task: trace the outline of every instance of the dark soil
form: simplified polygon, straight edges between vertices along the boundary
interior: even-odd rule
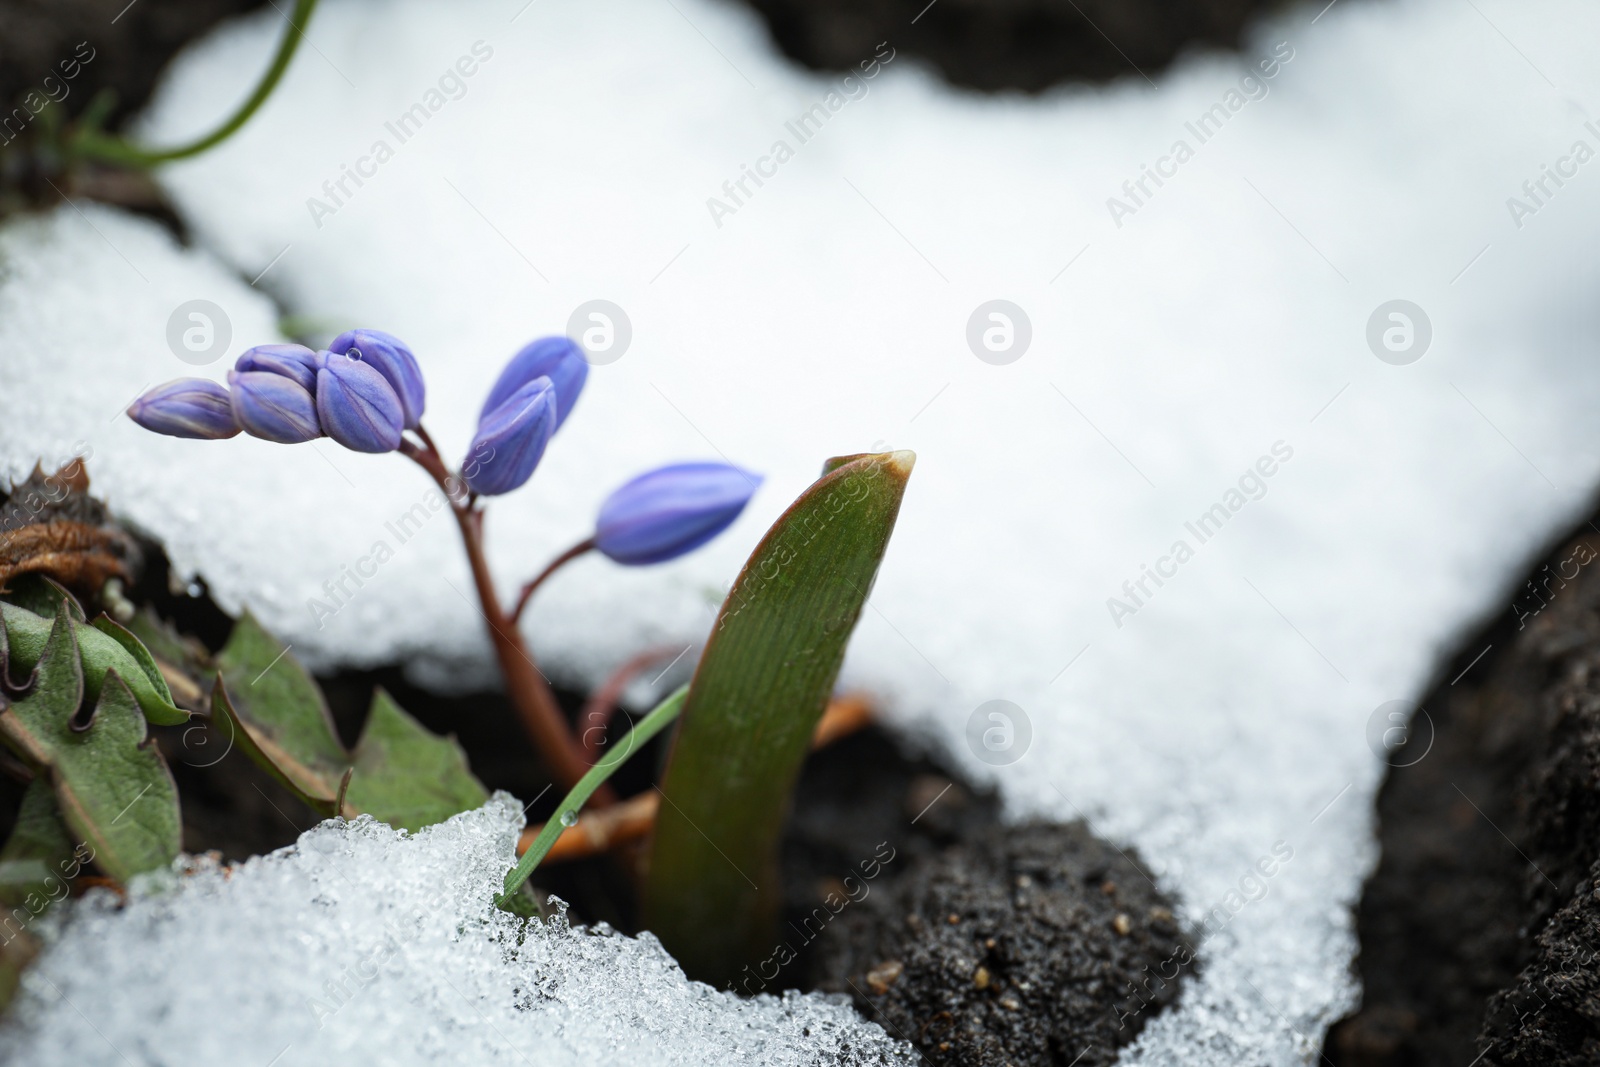
[[[1324,1050],[1333,1067],[1454,1067],[1506,1065],[1558,1066],[1600,1063],[1600,745],[1600,533],[1585,523],[1582,533],[1552,554],[1515,595],[1512,609],[1469,645],[1423,704],[1433,725],[1434,742],[1426,757],[1412,766],[1392,768],[1378,798],[1382,859],[1366,888],[1358,914],[1363,1007],[1331,1030]],[[1465,670],[1486,645],[1491,651]]]
[[[814,69],[854,72],[886,43],[898,53],[927,60],[953,84],[986,91],[1013,90],[1036,92],[1070,81],[1104,81],[1121,76],[1152,77],[1187,49],[1204,45],[1236,49],[1244,26],[1256,16],[1280,5],[1270,0],[939,0],[931,4],[926,0],[749,0],[766,20],[779,49]]]
[[[735,987],[753,992],[796,984],[851,995],[864,1014],[914,1043],[934,1064],[1059,1067],[1106,1064],[1177,993],[1176,978],[1191,960],[1167,902],[1133,862],[1078,824],[1003,826],[996,797],[975,790],[934,761],[907,758],[886,734],[874,728],[813,754],[802,773],[784,852],[788,916],[784,942],[799,958],[770,984],[759,967]]]
[[[1177,978],[1194,959],[1169,906],[1142,869],[1076,822],[995,828],[936,853],[915,857],[879,891],[844,911],[822,936],[817,966],[820,988],[851,994],[862,1012],[920,1048],[933,1062],[992,1067],[1057,1067],[1110,1065],[1150,1018],[1178,996]]]

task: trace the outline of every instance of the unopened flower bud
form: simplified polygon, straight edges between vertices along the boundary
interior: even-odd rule
[[[356,452],[375,453],[394,451],[399,447],[404,426],[404,412],[400,399],[383,374],[363,360],[349,355],[327,353],[317,375],[316,411],[324,433],[340,444]]]
[[[352,356],[371,366],[383,376],[400,401],[403,413],[403,428],[416,429],[425,410],[426,389],[418,361],[408,346],[392,334],[374,329],[357,329],[340,334],[330,345],[328,350],[331,354]]]
[[[274,344],[253,347],[242,354],[236,362],[234,370],[241,372],[268,372],[290,378],[307,391],[314,394],[317,363],[317,354],[307,347],[293,344]]]
[[[594,537],[597,549],[616,562],[631,565],[653,564],[673,559],[705,544],[733,523],[761,483],[762,477],[726,463],[697,462],[670,465],[639,475],[612,493],[601,507]]]
[[[536,340],[527,345],[509,361],[491,390],[480,414],[480,419],[503,404],[514,392],[538,377],[548,377],[556,393],[556,430],[565,421],[583,388],[588,374],[589,365],[577,343],[566,337],[554,336]]]
[[[469,487],[481,495],[497,495],[509,492],[526,483],[538,465],[557,423],[557,395],[548,377],[538,377],[522,386],[481,419],[463,474]]]
[[[234,420],[250,435],[270,441],[288,444],[301,443],[321,436],[314,400],[311,393],[293,378],[269,371],[236,371],[228,373]]]
[[[150,389],[134,401],[126,413],[139,425],[154,432],[175,437],[213,440],[231,438],[241,431],[234,418],[227,389],[212,380],[197,378],[183,378]]]

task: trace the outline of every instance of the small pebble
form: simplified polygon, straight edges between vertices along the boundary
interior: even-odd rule
[[[1129,934],[1131,930],[1131,922],[1129,917],[1124,913],[1119,913],[1112,919],[1112,928],[1118,935],[1125,936]]]
[[[1115,882],[1108,879],[1100,887],[1102,893],[1109,896],[1114,894],[1117,890],[1117,886]]]
[[[869,988],[877,995],[884,995],[901,975],[904,969],[903,964],[897,960],[889,960],[879,964],[867,972],[866,981]]]
[[[979,966],[974,973],[973,977],[974,985],[980,990],[987,989],[991,983],[991,976],[989,971],[984,966]]]
[[[994,938],[990,937],[985,940],[984,944],[986,949],[993,950],[996,946],[996,942]]]
[[[1025,874],[1017,876],[1016,883],[1016,887],[1024,889],[1031,887],[1032,883],[1031,877]]]
[[[1170,923],[1174,921],[1174,914],[1168,909],[1164,907],[1158,906],[1150,909],[1149,913],[1149,917],[1153,922]]]
[[[960,924],[961,918],[957,913],[952,913],[947,916],[947,923],[951,925]]]
[[[1014,997],[1008,994],[1001,997],[999,1000],[1000,1005],[1004,1008],[1011,1011],[1019,1011],[1023,1005]]]

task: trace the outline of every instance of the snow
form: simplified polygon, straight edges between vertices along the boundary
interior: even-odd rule
[[[795,993],[746,999],[689,981],[654,937],[627,938],[601,928],[572,928],[561,915],[526,925],[492,905],[523,820],[518,801],[501,792],[487,806],[411,836],[363,816],[348,825],[332,819],[304,833],[296,845],[227,870],[202,860],[189,875],[153,877],[135,888],[125,909],[104,889],[84,901],[49,955],[25,977],[27,994],[6,1032],[8,1061],[35,1066],[118,1062],[126,1067],[272,1063],[286,1067],[411,1062],[542,1065],[864,1064],[914,1064],[915,1052],[861,1020],[847,1004]]]
[[[582,535],[608,489],[648,464],[720,455],[769,476],[743,520],[704,551],[665,568],[623,569],[585,558],[542,591],[526,628],[551,673],[590,682],[641,646],[696,639],[754,540],[832,454],[895,446],[920,455],[895,540],[852,648],[846,682],[878,693],[893,722],[1001,789],[1012,815],[1086,816],[1111,839],[1136,846],[1194,923],[1213,915],[1202,975],[1123,1057],[1126,1064],[1309,1064],[1326,1024],[1354,1004],[1352,905],[1374,857],[1370,802],[1383,765],[1366,740],[1368,719],[1386,701],[1417,698],[1466,629],[1508,603],[1516,576],[1542,543],[1587,508],[1600,475],[1592,263],[1600,169],[1574,160],[1600,79],[1587,52],[1600,10],[1574,1],[1421,0],[1300,7],[1261,27],[1247,61],[1293,52],[1268,80],[1245,83],[1246,59],[1193,55],[1168,74],[1028,98],[957,93],[899,54],[835,113],[729,215],[706,207],[840,79],[798,71],[774,54],[752,15],[708,0],[575,4],[328,0],[276,98],[226,147],[163,175],[202,252],[172,248],[151,226],[84,205],[0,237],[0,457],[12,474],[88,441],[96,483],[233,610],[246,604],[316,664],[404,661],[430,681],[466,687],[492,677],[464,563],[445,519],[397,545],[385,526],[422,498],[427,481],[399,459],[240,440],[208,445],[150,437],[113,415],[144,384],[191,371],[167,350],[165,322],[182,300],[213,299],[234,322],[232,350],[276,338],[263,288],[329,335],[352,324],[390,329],[416,346],[430,379],[429,427],[457,454],[502,360],[598,298],[626,309],[633,341],[591,381],[531,487],[493,505],[490,558],[508,587]],[[227,27],[179,62],[147,120],[150,141],[167,144],[208,125],[265,62],[278,28],[272,13]],[[969,317],[997,298],[1026,310],[1032,343],[1010,363],[980,359],[968,345]],[[1010,700],[1029,717],[1031,746],[1012,763],[969,743],[969,718],[988,700]],[[1369,319],[1394,299],[1419,304],[1431,324],[1430,346],[1412,363],[1368,344]],[[381,538],[396,554],[320,629],[307,602]],[[386,130],[481,40],[492,52],[404,145]],[[1172,174],[1117,221],[1106,204],[1144,164]],[[347,164],[374,171],[331,215],[306,206]],[[1202,145],[1186,126],[1243,85],[1242,106]],[[1219,502],[1230,517],[1204,543],[1186,527]],[[1264,882],[1251,871],[1280,844],[1294,855]],[[385,137],[394,158],[360,162]],[[1162,162],[1183,138],[1193,158]]]

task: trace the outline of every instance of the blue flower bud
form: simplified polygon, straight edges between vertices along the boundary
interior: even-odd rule
[[[356,452],[377,453],[393,451],[399,447],[404,426],[404,411],[399,397],[381,372],[361,358],[323,352],[317,377],[316,412],[324,433],[338,443]]]
[[[236,371],[228,373],[234,420],[250,435],[273,442],[291,444],[312,440],[322,435],[312,394],[293,378],[267,371]]]
[[[491,390],[480,414],[480,420],[490,412],[500,406],[521,387],[539,377],[549,378],[556,395],[557,405],[555,429],[564,423],[583,388],[588,374],[589,364],[578,344],[567,337],[553,336],[536,340],[527,345],[509,361]]]
[[[482,417],[462,473],[469,487],[480,495],[499,495],[517,489],[528,481],[540,460],[557,424],[557,394],[548,377],[539,377],[518,388],[500,405]]]
[[[700,462],[668,465],[633,478],[610,495],[600,509],[594,538],[597,549],[614,561],[629,565],[651,564],[673,559],[705,544],[735,521],[763,480],[761,476],[724,463]]]
[[[140,426],[157,433],[183,438],[216,440],[230,438],[241,432],[232,413],[228,391],[218,383],[202,378],[183,378],[153,388],[136,399],[126,413]]]
[[[314,393],[317,356],[310,348],[293,344],[273,344],[253,347],[242,354],[235,363],[235,370],[241,372],[263,372],[277,374],[291,379],[308,392]]]
[[[330,345],[328,352],[339,355],[352,355],[379,371],[400,400],[403,412],[403,428],[416,429],[425,410],[426,389],[418,361],[405,343],[391,334],[373,329],[357,329],[340,334]]]

